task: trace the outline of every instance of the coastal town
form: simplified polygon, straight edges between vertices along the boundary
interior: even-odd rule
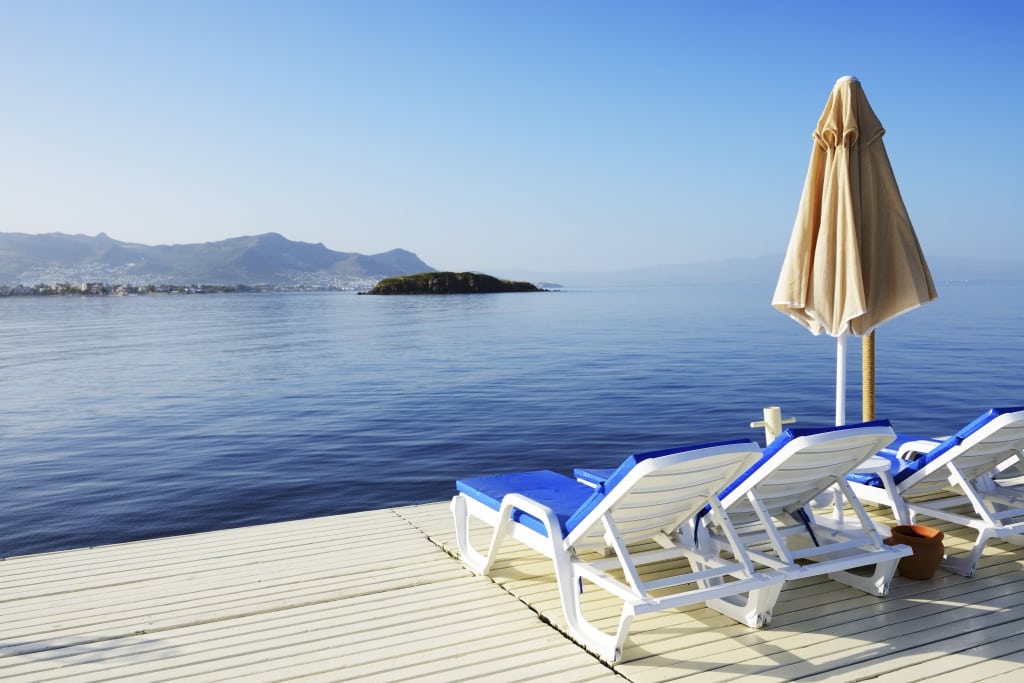
[[[252,293],[314,291],[354,291],[357,287],[347,286],[323,285],[237,284],[230,285],[216,284],[143,284],[139,285],[127,284],[112,284],[88,282],[79,284],[67,283],[25,285],[0,285],[0,297],[23,296],[118,296],[227,293]]]

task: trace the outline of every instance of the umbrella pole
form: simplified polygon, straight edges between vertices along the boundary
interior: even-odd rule
[[[875,332],[873,331],[862,338],[862,415],[863,421],[870,421],[875,419]]]
[[[845,404],[846,372],[846,360],[847,332],[844,331],[837,339],[836,389],[836,404],[835,422],[836,426],[841,426],[845,424],[845,420],[846,408]]]

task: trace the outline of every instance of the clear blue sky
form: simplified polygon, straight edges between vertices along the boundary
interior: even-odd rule
[[[783,253],[792,226],[810,152],[811,133],[836,77],[855,74],[888,132],[884,141],[926,255],[989,255],[1024,260],[1024,134],[1024,3],[1007,1],[763,2],[362,0],[358,1],[0,0],[0,232],[82,232],[149,244],[200,242],[271,231],[341,251],[376,253],[399,247],[411,250],[436,269],[499,271],[508,267],[591,271]]]

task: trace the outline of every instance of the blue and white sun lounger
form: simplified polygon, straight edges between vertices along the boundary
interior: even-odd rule
[[[912,552],[906,545],[886,546],[883,537],[847,484],[845,477],[896,437],[887,420],[872,422],[825,428],[789,428],[768,445],[761,460],[722,494],[722,503],[756,562],[781,569],[789,580],[826,574],[832,579],[873,595],[882,596],[887,594],[899,560]],[[811,502],[835,487],[852,509],[854,516],[814,514]],[[705,527],[715,541],[721,541],[722,533],[713,519]],[[850,570],[873,566],[871,573]]]
[[[755,443],[744,440],[669,449],[630,456],[597,489],[547,470],[459,480],[452,503],[458,546],[465,564],[480,574],[489,573],[504,540],[511,536],[553,560],[562,606],[571,636],[607,660],[618,661],[634,615],[708,601],[733,605],[730,611],[751,627],[761,627],[780,591],[783,577],[772,571],[756,571],[718,502],[718,493],[761,455]],[[589,584],[600,587],[623,602],[616,631],[611,635],[597,628],[583,614],[580,593]],[[681,529],[692,529],[695,517],[708,507],[732,553],[728,559],[706,554],[694,546],[692,533],[680,533]],[[493,528],[488,552],[484,556],[471,545],[471,519],[480,520]],[[679,558],[690,561],[659,565],[656,578],[645,574],[647,564]],[[678,568],[665,576],[666,566]]]
[[[754,563],[780,570],[789,579],[828,574],[830,578],[875,595],[886,595],[899,559],[911,553],[907,546],[888,546],[844,481],[845,476],[894,438],[895,434],[886,420],[862,424],[818,429],[788,429],[768,446],[756,463],[741,474],[721,493],[721,502]],[[731,530],[722,527],[717,519],[706,516],[698,530],[697,545],[707,552],[710,548],[727,554],[731,547]],[[853,507],[855,519],[814,514],[809,502],[836,486]],[[575,473],[579,480],[597,484],[608,471],[577,469]],[[864,566],[874,566],[872,574],[849,571]],[[710,605],[728,614],[729,605]]]
[[[976,530],[978,535],[972,550],[966,557],[946,557],[941,565],[950,571],[966,576],[972,576],[989,538],[1004,538],[1018,543],[1024,530],[1024,488],[998,485],[991,477],[1000,470],[1020,460],[1024,445],[1024,407],[990,409],[948,438],[930,439],[904,435],[878,454],[890,460],[890,470],[880,475],[851,474],[848,478],[856,495],[865,501],[889,506],[900,524],[912,524],[918,515],[949,522]]]

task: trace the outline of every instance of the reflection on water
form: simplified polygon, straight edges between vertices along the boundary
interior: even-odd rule
[[[380,297],[346,294],[241,294],[104,298],[0,299],[0,402],[3,438],[0,454],[0,556],[443,499],[451,494],[455,477],[538,467],[566,471],[576,464],[609,465],[638,450],[731,437],[763,438],[748,426],[766,405],[780,405],[803,424],[828,424],[833,418],[835,342],[814,336],[770,307],[770,292],[761,287],[688,287],[574,290],[534,294]],[[940,299],[879,328],[877,344],[877,410],[900,430],[944,434],[991,406],[1022,404],[1020,349],[1024,324],[1010,302],[1019,300],[1020,285],[941,286]],[[859,417],[860,343],[850,339],[849,420]]]

